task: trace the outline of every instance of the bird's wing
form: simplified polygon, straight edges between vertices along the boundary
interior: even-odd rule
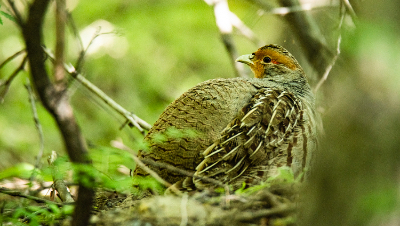
[[[226,128],[222,131],[221,138],[217,140],[203,152],[204,160],[197,166],[195,174],[196,176],[212,178],[224,183],[240,187],[243,182],[250,183],[254,182],[254,179],[259,179],[263,177],[271,164],[275,164],[274,159],[277,155],[281,155],[289,166],[292,158],[290,151],[291,143],[295,132],[302,119],[302,106],[298,99],[290,92],[273,88],[263,88],[252,98],[250,102],[239,111],[237,115]],[[210,186],[210,184],[194,177],[193,182],[197,188],[202,188]],[[285,146],[286,149],[282,155],[282,146]]]

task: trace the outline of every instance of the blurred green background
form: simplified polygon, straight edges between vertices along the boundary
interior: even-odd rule
[[[399,209],[400,91],[400,26],[399,1],[351,1],[358,18],[355,22],[347,15],[339,31],[339,6],[347,1],[317,1],[307,0],[300,3],[321,6],[308,11],[320,29],[330,50],[335,54],[338,35],[342,34],[341,53],[327,80],[317,93],[317,110],[321,115],[324,125],[319,152],[309,186],[304,218],[305,225],[399,225]],[[234,77],[234,71],[215,22],[213,8],[203,1],[165,0],[96,1],[72,0],[67,3],[85,46],[101,26],[101,32],[116,32],[99,36],[90,47],[87,54],[83,74],[120,104],[152,125],[166,106],[186,90],[207,79]],[[27,92],[24,87],[28,74],[22,72],[13,82],[0,108],[0,171],[21,162],[34,164],[34,159],[40,147],[38,135],[33,120]],[[71,98],[77,119],[89,144],[93,147],[109,147],[111,140],[120,139],[137,151],[143,136],[134,129],[126,128],[119,130],[124,120],[78,83],[71,82]],[[265,44],[274,43],[283,45],[296,57],[305,70],[313,88],[321,77],[310,65],[295,34],[296,30],[304,27],[292,27],[287,24],[284,16],[262,11],[253,1],[233,0],[228,1],[230,8]],[[0,62],[23,48],[21,36],[14,23],[2,17],[4,24],[0,26]],[[64,150],[60,136],[53,120],[37,101],[39,118],[43,127],[45,151],[42,164],[52,149],[63,155]],[[54,4],[47,13],[44,33],[47,47],[54,49]],[[239,54],[248,54],[260,47],[243,37],[234,35]],[[67,62],[75,63],[78,57],[79,43],[69,31]],[[0,80],[4,81],[20,63],[23,58],[19,57],[0,70]],[[275,1],[261,1],[275,4]],[[316,51],[315,58],[320,57]]]
[[[117,102],[152,125],[166,106],[186,90],[205,80],[216,78],[227,78],[235,76],[227,51],[221,41],[220,34],[215,22],[213,8],[202,1],[169,0],[165,1],[84,1],[72,0],[67,2],[67,7],[71,12],[85,48],[96,33],[115,33],[101,35],[94,40],[87,53],[83,74]],[[24,87],[28,73],[24,72],[17,76],[0,107],[0,149],[3,161],[0,161],[0,170],[19,162],[34,162],[34,157],[39,149],[39,141],[32,117],[27,91]],[[90,144],[109,146],[110,140],[121,138],[130,146],[135,147],[135,141],[141,140],[142,136],[133,129],[126,128],[121,132],[119,128],[123,122],[123,118],[117,115],[76,81],[71,86],[71,97],[76,116],[86,138]],[[308,63],[303,57],[295,37],[280,16],[262,12],[257,6],[245,1],[229,1],[230,8],[265,44],[274,43],[281,44],[292,51],[306,69]],[[0,28],[0,63],[23,47],[23,41],[17,28],[13,22],[3,18],[4,23]],[[52,150],[63,153],[63,146],[53,120],[38,102],[37,106],[40,120],[43,127],[45,142],[45,156]],[[55,49],[54,1],[47,14],[44,32],[45,44],[48,48]],[[68,33],[67,48],[67,62],[75,64],[80,50],[78,42],[71,30],[67,28]],[[234,36],[239,54],[248,54],[260,48],[242,36]],[[325,20],[331,21],[331,30],[337,25],[338,7],[328,6],[312,12],[317,16],[330,14]],[[5,80],[21,62],[22,57],[18,57],[0,70],[0,79]],[[309,67],[308,74],[315,82],[315,76]],[[17,0],[16,5],[24,7]]]

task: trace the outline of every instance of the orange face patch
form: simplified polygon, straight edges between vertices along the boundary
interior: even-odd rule
[[[266,47],[262,47],[255,52],[254,52],[250,58],[252,62],[252,64],[248,64],[250,67],[255,76],[255,78],[263,78],[266,76],[265,73],[265,69],[266,65],[270,64],[274,64],[278,65],[279,64],[284,65],[288,68],[292,70],[294,70],[298,69],[298,67],[295,60],[286,54],[279,51],[275,49],[264,46]],[[268,58],[270,59],[266,59],[266,57]]]
[[[293,61],[289,56],[286,56],[272,49],[263,49],[261,48],[255,52],[255,56],[253,61],[256,63],[257,61],[261,62],[262,61],[264,57],[270,57],[272,61],[271,62],[275,64],[283,64],[285,65],[292,70],[295,70],[297,67]]]

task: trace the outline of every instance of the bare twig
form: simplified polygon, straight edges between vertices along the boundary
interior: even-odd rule
[[[232,12],[230,12],[230,19],[233,26],[238,30],[241,35],[245,37],[251,41],[258,47],[260,47],[265,44],[265,43],[258,38],[256,36],[252,30],[246,26],[238,16]]]
[[[316,93],[322,85],[327,79],[330,72],[332,68],[336,62],[340,53],[340,48],[341,38],[341,34],[338,39],[337,44],[336,53],[331,62],[327,67],[325,72],[320,80],[316,86],[314,90],[314,93]]]
[[[0,83],[0,87],[4,86],[4,88],[0,93],[0,103],[3,103],[5,95],[6,95],[8,91],[11,84],[11,83],[14,79],[19,73],[20,71],[24,70],[25,65],[27,61],[27,57],[24,57],[24,58],[19,66],[14,71],[6,81],[2,83]]]
[[[55,14],[56,22],[56,41],[55,54],[54,73],[55,81],[57,85],[66,85],[63,81],[65,77],[65,73],[63,65],[64,61],[65,40],[65,36],[66,12],[66,4],[65,0],[56,0],[56,16]]]
[[[63,204],[55,202],[45,199],[40,198],[33,196],[22,194],[22,192],[11,190],[8,189],[3,187],[0,187],[0,193],[6,194],[12,196],[18,197],[25,198],[32,200],[38,203],[55,204],[53,205],[61,206],[69,204],[73,204],[71,203],[63,203]]]
[[[68,65],[64,63],[64,67],[66,71],[87,88],[115,110],[124,117],[143,134],[144,134],[144,132],[143,128],[147,130],[151,129],[151,125],[146,122],[145,121],[134,114],[128,111],[121,106],[108,96],[101,90],[89,81],[79,73],[78,73],[72,65]],[[54,56],[49,49],[44,48],[45,52],[50,58],[54,60]]]
[[[199,175],[194,175],[194,173],[176,167],[169,164],[168,164],[147,159],[142,159],[141,162],[158,168],[162,168],[166,169],[171,172],[175,172],[188,177],[191,177],[205,181],[215,185],[219,187],[223,187],[227,192],[228,195],[230,190],[227,185],[217,180],[211,178],[198,176]],[[115,147],[120,149],[129,151],[131,153],[135,153],[128,147],[127,147],[121,143],[116,141],[115,141],[111,144]]]
[[[83,42],[79,34],[79,32],[77,28],[71,13],[70,12],[66,12],[67,14],[67,21],[68,21],[74,35],[78,40],[78,43],[81,50],[85,49],[84,48]]]
[[[233,39],[232,34],[232,29],[233,27],[231,19],[231,15],[233,14],[229,9],[227,0],[203,0],[209,5],[213,6],[216,23],[221,35],[222,40],[229,55],[232,65],[234,66],[236,75],[242,77],[248,77],[245,71],[243,64],[236,62],[236,58],[239,56],[236,49]]]
[[[14,15],[14,17],[18,25],[22,28],[23,24],[24,24],[23,21],[22,17],[20,13],[16,7],[13,0],[8,0],[8,2],[11,8],[12,12]]]
[[[129,147],[125,146],[122,142],[116,141],[115,140],[111,142],[111,145],[116,148],[123,150],[128,151],[132,154],[132,157],[138,166],[139,166],[150,175],[154,178],[160,183],[167,187],[170,187],[172,191],[179,195],[183,195],[181,194],[183,193],[174,187],[171,187],[171,185],[171,184],[163,179],[155,172],[146,166],[134,153]]]
[[[9,62],[21,54],[25,52],[25,49],[24,49],[22,50],[21,50],[17,52],[11,56],[9,57],[4,61],[0,64],[0,69],[4,66]]]
[[[217,180],[211,178],[203,177],[196,175],[194,175],[194,173],[175,167],[171,165],[159,162],[156,162],[151,160],[147,160],[143,159],[142,162],[146,163],[146,164],[161,168],[164,168],[171,172],[176,172],[180,174],[188,177],[192,177],[198,179],[211,183],[219,187],[222,187],[228,190],[230,189],[224,184]]]
[[[113,31],[111,32],[101,32],[101,27],[98,27],[96,31],[93,35],[91,39],[86,47],[87,48],[83,48],[79,55],[79,57],[75,65],[76,65],[76,71],[80,72],[82,68],[84,63],[84,59],[88,50],[93,43],[96,38],[102,35],[115,34],[117,33]],[[78,33],[78,37],[82,43],[82,41],[80,37]]]
[[[340,31],[344,20],[345,14],[345,12],[342,12],[341,18],[340,20],[338,29],[340,33],[339,34],[337,42],[336,51],[336,53],[331,62],[326,69],[325,72],[320,80],[316,86],[314,90],[314,92],[315,94],[327,79],[332,68],[336,62],[341,51],[340,50],[341,39],[342,39],[341,33]]]
[[[276,207],[281,205],[282,204],[278,199],[276,195],[267,190],[265,190],[264,192],[263,190],[262,196],[264,196],[267,201],[268,202],[270,203],[272,207]]]
[[[239,213],[241,214],[234,213],[229,215],[234,218],[239,221],[250,221],[256,219],[257,219],[274,215],[286,215],[293,212],[297,209],[295,204],[282,204],[277,207],[276,207],[269,209],[264,209],[256,211],[249,212],[249,211]]]
[[[311,17],[307,11],[296,11],[298,12],[289,13],[284,17],[289,25],[290,25],[297,36],[301,44],[306,56],[308,60],[317,72],[321,78],[324,73],[329,61],[332,59],[333,55],[331,51],[328,47],[326,41],[314,19]],[[298,0],[279,0],[280,4],[285,7],[297,7],[301,6]]]
[[[39,135],[40,148],[38,153],[36,157],[35,168],[38,169],[39,169],[41,165],[40,162],[41,159],[44,151],[44,139],[42,127],[38,116],[36,107],[35,100],[31,85],[29,80],[27,77],[25,86],[28,92],[30,105],[31,107],[32,112],[35,125]],[[29,180],[32,182],[34,180],[35,176],[36,175],[32,174]]]
[[[68,20],[75,36],[79,43],[80,49],[79,56],[75,64],[75,68],[78,73],[80,73],[82,68],[83,67],[86,54],[89,48],[92,44],[94,40],[98,37],[102,35],[111,34],[116,34],[116,32],[99,32],[101,31],[101,27],[98,27],[96,31],[93,35],[87,46],[85,48],[83,42],[78,30],[75,25],[73,18],[71,14],[68,14]]]
[[[82,40],[78,32],[77,36],[81,43],[82,41],[82,50],[81,50],[78,58],[75,65],[77,73],[78,72],[80,72],[84,64],[84,62],[85,56],[89,48],[95,39],[99,36],[101,27],[100,29],[100,26],[96,31],[95,33],[89,42],[86,48],[85,46],[84,48]]]
[[[67,20],[69,23],[71,29],[75,37],[78,41],[80,51],[78,59],[75,65],[76,71],[80,73],[83,65],[84,55],[85,57],[85,51],[86,53],[82,39],[76,26],[73,18],[71,13],[67,12]]]
[[[357,19],[357,16],[352,6],[351,7],[351,2],[350,4],[349,0],[342,0],[342,2],[343,2],[345,6],[347,11],[351,17],[354,23]]]

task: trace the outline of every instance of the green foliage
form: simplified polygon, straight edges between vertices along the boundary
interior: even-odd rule
[[[144,177],[137,177],[133,177],[133,178],[131,182],[131,187],[133,183],[133,185],[135,189],[133,190],[133,194],[138,195],[142,192],[150,189],[151,190],[156,192],[160,194],[163,194],[165,189],[157,180],[150,176]]]
[[[71,215],[74,207],[72,205],[68,205],[60,207],[56,205],[50,204],[45,208],[31,205],[24,207],[19,207],[16,209],[11,217],[4,217],[2,222],[9,222],[15,225],[29,225],[33,226],[40,225],[51,225],[56,222],[57,219],[65,218],[65,216]]]
[[[90,156],[92,160],[93,170],[92,174],[95,173],[96,183],[102,186],[119,191],[123,191],[130,190],[132,186],[131,179],[125,174],[120,171],[125,169],[125,172],[130,169],[135,169],[135,163],[130,153],[119,149],[102,146],[97,146],[91,149]]]
[[[0,11],[0,24],[3,25],[3,22],[1,16],[3,16],[8,19],[15,22],[15,18],[11,15],[1,10]],[[1,9],[1,4],[0,7]]]
[[[18,164],[3,170],[0,173],[0,180],[7,178],[13,177],[24,178],[29,178],[33,172],[34,168],[34,166],[30,164],[26,163],[18,163]]]
[[[95,8],[90,2],[80,1],[69,9],[86,47],[98,27],[95,23],[103,22],[101,32],[105,32],[119,30],[121,35],[101,35],[88,50],[85,60],[84,75],[117,102],[151,124],[156,120],[167,104],[189,88],[207,79],[234,76],[231,64],[220,41],[212,10],[207,4],[201,1],[191,1],[176,0],[172,1],[156,1],[144,3],[140,1],[98,1]],[[0,162],[0,171],[19,162],[32,162],[39,149],[38,135],[34,125],[26,91],[23,84],[29,73],[20,73],[14,80],[0,108],[0,147],[5,161]],[[143,149],[141,143],[143,136],[134,129],[124,128],[122,131],[118,129],[124,120],[115,114],[111,110],[84,88],[73,81],[70,94],[75,115],[85,138],[93,144],[107,146],[112,139],[122,139],[128,146],[138,150]],[[63,143],[53,119],[37,100],[38,116],[44,132],[45,148],[44,157],[52,150],[62,153]],[[1,27],[0,46],[0,63],[18,51],[25,48],[19,29],[12,23],[6,23]],[[55,46],[53,8],[49,8],[44,27],[44,44],[51,49]],[[77,39],[67,29],[66,63],[75,63],[79,55],[79,47]],[[21,55],[0,69],[0,81],[5,80],[21,62]],[[242,4],[232,3],[232,7],[242,10],[246,7]],[[52,64],[47,62],[48,72],[52,71]],[[92,26],[93,30],[86,33],[82,32]],[[112,54],[121,51],[119,57]],[[15,153],[18,158],[8,153]],[[107,23],[112,26],[106,28]],[[45,163],[45,157],[41,160]]]
[[[286,166],[283,166],[278,168],[278,174],[267,179],[266,182],[269,183],[273,184],[274,183],[294,183],[295,181],[294,175],[292,170],[290,167]],[[299,180],[299,177],[295,179]]]
[[[384,216],[392,211],[396,208],[398,208],[398,190],[394,183],[388,185],[377,188],[365,194],[360,196],[356,203],[357,211],[362,211],[368,215],[375,214],[378,216]]]

